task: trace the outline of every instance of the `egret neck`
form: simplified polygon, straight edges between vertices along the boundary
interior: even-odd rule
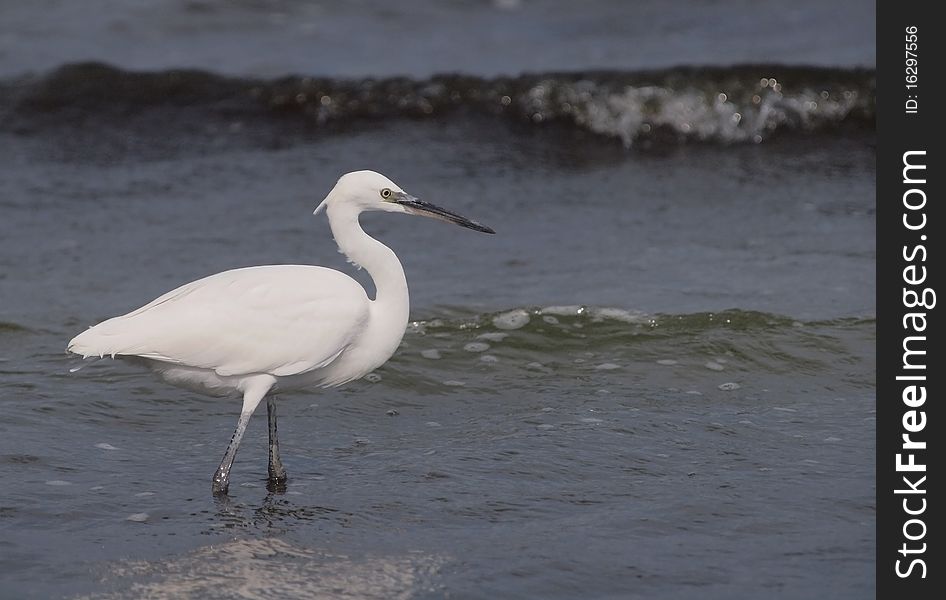
[[[385,316],[381,321],[386,325],[402,329],[397,336],[399,341],[409,317],[409,293],[404,270],[394,251],[365,232],[359,222],[360,209],[349,203],[339,202],[328,204],[327,211],[330,227],[339,250],[353,263],[365,269],[371,277],[375,287],[375,297],[372,302],[372,309]]]

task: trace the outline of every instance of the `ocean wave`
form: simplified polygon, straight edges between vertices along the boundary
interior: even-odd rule
[[[736,309],[717,312],[651,315],[626,309],[582,306],[520,307],[505,311],[471,316],[443,310],[436,317],[411,322],[399,352],[382,371],[394,384],[415,388],[421,380],[433,386],[488,387],[529,375],[542,379],[549,376],[635,380],[664,370],[670,380],[719,379],[721,383],[738,382],[741,376],[767,374],[801,378],[835,372],[843,365],[844,380],[867,389],[873,386],[875,323],[873,318],[847,318],[823,321],[800,321],[785,316]]]
[[[0,82],[0,127],[8,128],[21,119],[36,119],[50,114],[128,116],[157,107],[185,107],[229,119],[248,117],[296,118],[319,127],[329,128],[364,121],[440,118],[470,111],[537,126],[564,125],[621,141],[629,147],[639,143],[696,141],[722,143],[759,142],[778,132],[826,132],[846,124],[868,129],[874,127],[876,74],[873,70],[754,65],[728,67],[688,67],[642,72],[541,73],[511,77],[489,78],[461,75],[441,75],[421,80],[398,78],[352,80],[296,76],[270,80],[226,77],[205,71],[130,72],[99,63],[69,64],[47,74],[25,76]]]
[[[462,334],[489,338],[499,336],[504,339],[513,335],[536,335],[543,342],[573,338],[584,340],[583,345],[598,338],[611,341],[627,341],[634,338],[668,338],[723,331],[757,333],[816,328],[837,328],[873,325],[875,319],[850,317],[820,321],[802,321],[776,314],[738,309],[730,309],[722,311],[679,314],[649,314],[644,312],[619,308],[581,305],[556,305],[543,307],[520,307],[503,311],[464,316],[460,309],[441,309],[434,318],[411,321],[408,326],[407,337],[446,337]]]
[[[16,334],[30,331],[28,328],[14,322],[0,321],[0,335],[9,334]]]

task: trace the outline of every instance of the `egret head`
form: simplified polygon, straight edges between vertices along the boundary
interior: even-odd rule
[[[495,233],[492,229],[452,212],[432,204],[420,200],[404,192],[399,186],[383,175],[374,171],[365,170],[348,173],[342,176],[321,204],[315,209],[314,214],[334,205],[343,205],[353,207],[357,212],[378,211],[405,213],[434,218],[485,233]]]

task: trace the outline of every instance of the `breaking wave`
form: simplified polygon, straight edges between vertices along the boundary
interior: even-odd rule
[[[434,388],[450,385],[489,388],[527,375],[540,379],[553,375],[592,380],[603,377],[633,380],[652,377],[656,371],[666,372],[668,378],[681,382],[694,378],[718,377],[732,383],[748,373],[801,378],[844,370],[846,382],[868,389],[873,389],[875,326],[873,318],[847,318],[822,321],[801,321],[780,315],[735,309],[712,313],[650,315],[622,309],[581,306],[527,307],[469,317],[468,313],[441,311],[436,318],[412,322],[397,354],[382,371],[388,382],[414,388],[424,379]],[[454,382],[458,374],[469,379]]]
[[[678,143],[692,141],[719,143],[760,142],[773,134],[785,132],[825,132],[848,126],[874,128],[876,76],[874,70],[755,65],[729,67],[689,67],[639,72],[546,73],[494,78],[449,74],[422,80],[399,78],[349,80],[298,76],[269,80],[227,77],[203,71],[130,72],[99,63],[68,64],[50,73],[0,81],[0,128],[12,128],[18,121],[60,113],[78,117],[102,114],[117,120],[159,107],[196,109],[198,115],[237,120],[244,118],[293,118],[317,128],[334,129],[359,122],[405,118],[416,119],[443,118],[468,111],[535,126],[564,125],[622,141],[627,147],[644,142]]]

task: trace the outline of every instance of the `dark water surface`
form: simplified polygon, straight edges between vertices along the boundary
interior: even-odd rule
[[[699,0],[638,0],[631,2],[608,0],[461,0],[446,2],[435,0],[354,0],[342,2],[299,0],[87,0],[81,3],[47,0],[25,2],[6,2],[0,9],[0,76],[49,70],[64,63],[89,60],[108,61],[126,68],[149,70],[188,66],[240,75],[280,76],[292,73],[347,77],[394,75],[424,76],[455,71],[488,75],[595,67],[619,69],[662,68],[684,64],[730,64],[746,62],[775,62],[829,66],[874,66],[875,2],[862,0],[735,0],[709,3]]]
[[[873,8],[837,3],[733,3],[711,18],[700,3],[631,3],[562,3],[401,3],[365,31],[355,10],[380,10],[368,1],[342,9],[307,3],[116,2],[98,1],[104,21],[39,3],[3,6],[0,58],[0,598],[862,598],[874,595],[875,149],[872,64]],[[493,226],[495,237],[401,215],[366,215],[365,228],[398,252],[410,282],[413,321],[396,356],[370,377],[340,389],[280,395],[282,453],[291,478],[284,494],[266,491],[266,427],[263,412],[251,422],[233,473],[229,500],[213,500],[209,481],[235,425],[240,401],[206,398],[168,386],[124,362],[75,360],[64,353],[65,342],[85,327],[138,306],[182,283],[228,268],[267,263],[316,263],[344,270],[370,286],[337,252],[324,217],[310,214],[341,173],[364,167],[384,172],[411,193]],[[381,34],[418,27],[426,40],[445,25],[455,54],[381,43]],[[364,32],[377,62],[313,51]],[[718,68],[665,68],[681,64],[716,64]],[[764,61],[822,66],[742,65]],[[493,31],[490,45],[474,32]]]

